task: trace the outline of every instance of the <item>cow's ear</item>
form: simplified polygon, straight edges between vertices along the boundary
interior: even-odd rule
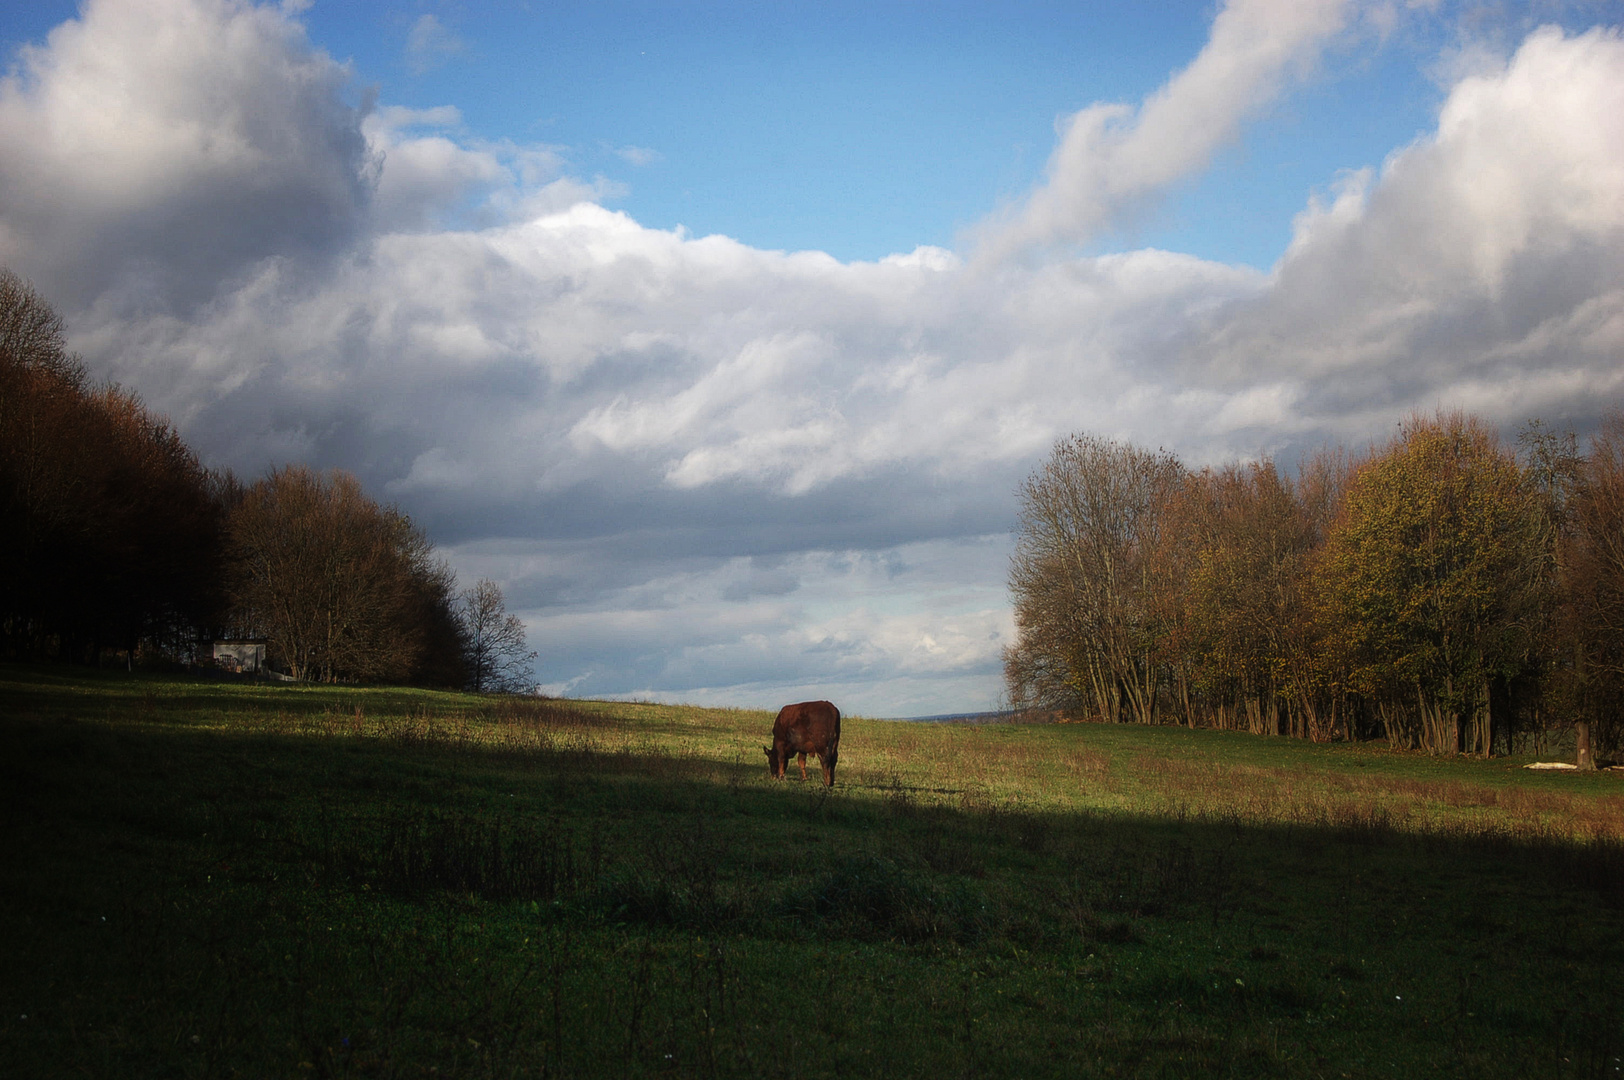
[[[762,747],[764,753],[770,757],[772,755],[773,751],[772,747],[768,746]]]

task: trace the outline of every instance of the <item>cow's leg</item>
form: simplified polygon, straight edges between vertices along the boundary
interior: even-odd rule
[[[798,760],[803,782],[807,779],[806,767],[807,755],[804,751],[798,755]]]
[[[819,758],[822,765],[826,786],[833,787],[835,770],[837,762],[837,753],[832,750],[827,754]]]

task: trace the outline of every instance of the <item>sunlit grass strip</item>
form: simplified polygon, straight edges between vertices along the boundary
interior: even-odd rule
[[[906,798],[919,806],[1032,813],[1098,813],[1242,823],[1367,828],[1422,834],[1590,841],[1624,839],[1624,779],[1617,774],[1541,776],[1518,769],[1521,759],[1441,759],[1368,745],[1319,745],[1238,733],[1101,725],[939,725],[853,719],[845,720],[839,798]],[[29,670],[21,687],[84,719],[319,739],[357,739],[507,753],[669,758],[695,779],[737,783],[740,768],[755,782],[768,782],[759,749],[772,717],[764,711],[659,704],[484,696],[393,688],[195,682],[171,679],[75,679]]]

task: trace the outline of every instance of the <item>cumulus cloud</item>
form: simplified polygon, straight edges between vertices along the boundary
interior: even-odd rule
[[[1451,86],[1435,129],[1373,171],[1346,174],[1300,214],[1290,251],[1269,274],[1154,249],[1097,256],[999,259],[925,248],[869,263],[754,249],[727,238],[651,229],[602,205],[604,191],[571,175],[564,151],[473,139],[456,111],[353,104],[348,72],[314,48],[285,11],[217,0],[132,4],[97,0],[33,51],[0,90],[0,259],[37,281],[68,313],[76,349],[177,420],[210,461],[251,473],[288,459],[349,468],[428,527],[466,576],[501,580],[542,655],[539,681],[558,688],[763,704],[801,692],[849,693],[854,709],[892,715],[991,705],[1009,619],[1003,584],[1016,484],[1060,434],[1080,429],[1171,447],[1193,462],[1369,437],[1415,408],[1462,404],[1504,423],[1535,413],[1582,422],[1624,392],[1624,46],[1615,32],[1537,31],[1496,66],[1478,65]],[[1133,200],[1197,166],[1349,21],[1340,3],[1273,5],[1247,0],[1221,10],[1202,56],[1137,109],[1080,114],[1066,129],[1045,187],[989,233],[1010,252],[1084,236]]]
[[[64,305],[84,305],[122,287],[146,302],[196,302],[248,262],[271,256],[317,258],[356,243],[376,170],[359,124],[364,110],[347,96],[348,70],[311,45],[301,27],[277,9],[225,2],[88,0],[79,18],[56,27],[43,47],[24,48],[0,89],[0,261],[25,266],[40,288]]]
[[[43,46],[24,47],[0,90],[0,263],[26,267],[37,286],[63,306],[187,312],[263,271],[268,260],[293,261],[307,280],[319,280],[334,256],[362,251],[374,238],[403,230],[496,222],[546,213],[614,194],[612,186],[569,177],[555,148],[469,139],[456,109],[377,108],[352,85],[352,72],[314,46],[288,10],[232,0],[89,0],[78,17],[54,29]]]
[[[1509,420],[1532,414],[1589,414],[1584,394],[1616,403],[1624,384],[1624,139],[1624,41],[1616,31],[1595,30],[1572,38],[1549,27],[1536,32],[1497,70],[1464,78],[1450,91],[1434,132],[1392,155],[1379,174],[1354,173],[1297,217],[1292,243],[1269,289],[1210,323],[1190,353],[1193,366],[1230,385],[1280,378],[1295,389],[1300,411],[1329,417],[1344,409],[1352,431],[1395,408],[1444,402]]]
[[[1278,96],[1289,80],[1311,66],[1325,45],[1341,31],[1348,19],[1349,0],[1232,0],[1217,13],[1207,44],[1193,61],[1139,105],[1097,102],[1058,123],[1059,143],[1049,161],[1044,182],[1017,207],[979,230],[985,256],[999,260],[1031,247],[1084,244],[1121,215],[1207,163],[1213,153],[1238,135],[1241,125]]]
[[[605,181],[587,183],[567,174],[564,155],[552,147],[471,138],[464,128],[460,111],[448,105],[425,110],[386,106],[371,110],[360,125],[376,168],[368,224],[371,235],[494,223],[545,214],[614,195],[617,190]]]

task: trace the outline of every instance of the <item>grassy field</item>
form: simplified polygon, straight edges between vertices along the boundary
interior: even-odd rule
[[[1225,733],[1085,725],[971,727],[846,720],[837,787],[768,780],[763,760],[769,714],[668,706],[499,699],[403,690],[269,686],[0,666],[0,926],[0,1076],[930,1076],[1620,1077],[1624,1064],[1624,774],[1531,774],[1520,759],[1456,760]]]

